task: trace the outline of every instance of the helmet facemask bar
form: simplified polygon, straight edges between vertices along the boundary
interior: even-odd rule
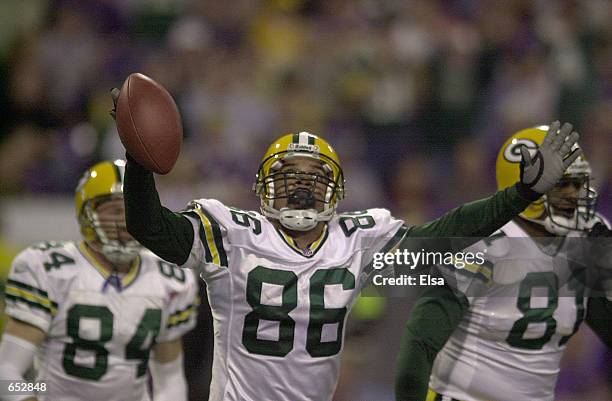
[[[278,172],[270,174],[264,178],[264,187],[269,190],[261,195],[267,201],[273,201],[279,199],[287,199],[288,204],[296,204],[300,208],[315,208],[316,202],[323,204],[326,210],[331,203],[331,200],[335,194],[337,186],[333,179],[317,174],[297,171],[295,172]],[[296,192],[302,191],[307,192],[312,196],[306,197],[297,195]],[[323,192],[318,189],[322,187],[326,188]],[[293,186],[297,188],[289,190]]]
[[[277,171],[283,166],[283,159],[290,157],[308,157],[322,161],[322,167],[329,177],[318,176],[319,181],[324,182],[327,187],[325,198],[321,201],[328,204],[334,200],[341,200],[344,196],[344,179],[342,170],[338,164],[332,159],[324,155],[316,157],[305,153],[287,152],[280,152],[269,157],[262,162],[259,168],[257,176],[257,180],[254,185],[254,189],[257,195],[262,197],[262,199],[268,201],[283,198],[287,196],[278,196],[274,187],[274,183],[278,178],[278,174],[284,174],[277,172],[272,174],[272,170]],[[265,167],[272,159],[278,159],[272,163],[269,168],[270,172],[267,176],[265,173]],[[334,173],[334,167],[337,172],[337,178],[333,179]],[[307,172],[306,175],[312,175]]]
[[[297,209],[290,209],[290,214],[299,214],[301,210],[309,213],[303,213],[310,222],[303,226],[297,227],[293,225],[287,228],[304,231],[314,227],[318,221],[329,221],[335,212],[337,201],[344,197],[344,181],[342,171],[339,165],[332,159],[323,154],[315,156],[304,152],[285,152],[276,153],[267,158],[261,163],[257,176],[257,180],[254,186],[254,190],[261,200],[262,213],[269,217],[279,219],[283,224],[282,213],[290,208],[275,209],[274,204],[276,200],[286,199],[288,205],[294,205]],[[291,157],[306,157],[320,161],[323,174],[310,172],[297,171],[279,171],[284,166],[284,161]],[[322,211],[318,211],[317,205],[322,205]]]
[[[548,193],[545,197],[545,207],[547,215],[546,220],[546,226],[556,233],[562,234],[571,231],[582,231],[590,229],[589,224],[594,218],[597,200],[597,192],[590,184],[590,174],[586,173],[582,173],[568,174],[562,178],[555,188]],[[558,187],[571,185],[577,188],[577,196],[566,196],[559,192]]]

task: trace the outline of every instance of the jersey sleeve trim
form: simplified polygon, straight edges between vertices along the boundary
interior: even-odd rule
[[[391,250],[401,244],[402,240],[405,238],[410,228],[404,224],[399,228],[393,236],[382,248],[380,252],[383,253],[389,252]]]
[[[451,396],[446,396],[440,393],[435,392],[435,391],[430,388],[428,391],[426,401],[459,401],[461,400],[454,398],[449,397]]]
[[[224,267],[228,267],[228,261],[226,252],[224,248],[222,235],[219,223],[213,218],[211,214],[207,211],[199,204],[195,204],[194,208],[185,214],[196,217],[200,220],[199,236],[205,251],[205,259],[207,263],[212,263]]]
[[[13,302],[26,304],[30,307],[35,308],[47,313],[52,316],[55,316],[57,312],[58,304],[55,302],[49,299],[47,292],[15,280],[9,279],[7,283],[5,295],[6,299]]]
[[[407,225],[403,224],[396,232],[390,240],[386,242],[379,252],[382,253],[392,252],[392,250],[400,245],[408,233],[410,229]],[[363,269],[364,278],[362,284],[365,284],[370,276],[374,270],[374,266],[371,260]]]
[[[441,266],[466,277],[474,278],[483,282],[486,284],[490,284],[492,280],[493,274],[493,265],[490,261],[486,261],[481,265],[469,264],[465,264],[464,268],[458,268],[453,265],[443,265]]]
[[[194,211],[187,212],[183,212],[183,214],[191,217],[197,221],[199,234],[199,240],[203,247],[204,251],[204,258],[207,263],[213,263],[213,259],[211,255],[211,252],[208,246],[206,239],[206,235],[204,227],[201,223],[199,214]]]
[[[166,328],[169,329],[180,325],[189,322],[193,316],[197,314],[198,307],[200,303],[200,297],[198,296],[193,303],[185,307],[184,309],[176,311],[169,316]]]

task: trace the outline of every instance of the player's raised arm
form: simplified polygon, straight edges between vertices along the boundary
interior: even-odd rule
[[[194,235],[192,225],[185,217],[173,212],[162,206],[156,189],[153,174],[133,160],[128,153],[124,184],[124,196],[126,219],[126,225],[128,232],[144,246],[162,258],[177,265],[181,265],[187,261],[193,243]]]
[[[537,149],[533,149],[533,156],[525,145],[520,148],[521,156],[521,169],[520,180],[513,186],[497,192],[493,196],[466,204],[454,209],[438,219],[420,226],[412,227],[407,237],[485,237],[491,234],[520,213],[531,204],[552,188],[561,177],[567,168],[582,152],[580,148],[574,147],[579,138],[579,134],[572,130],[572,124],[566,123],[559,129],[560,124],[557,120],[551,124],[543,143]]]
[[[181,265],[187,261],[194,237],[192,225],[186,218],[163,207],[160,202],[152,171],[162,174],[168,173],[177,159],[182,139],[182,128],[180,124],[180,116],[172,98],[163,87],[141,74],[132,74],[126,81],[121,91],[115,88],[110,92],[115,106],[111,114],[116,120],[121,139],[127,150],[127,163],[124,184],[124,199],[128,232],[143,245],[167,261]]]

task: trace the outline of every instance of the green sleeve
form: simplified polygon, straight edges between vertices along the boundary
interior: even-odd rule
[[[612,348],[612,303],[606,297],[595,297],[593,298],[589,298],[587,306],[587,314],[585,319],[587,323],[604,343],[610,348]]]
[[[166,261],[180,265],[187,261],[193,244],[194,236],[192,225],[186,217],[173,212],[162,206],[156,189],[153,174],[136,163],[129,156],[124,179],[124,197],[127,228],[130,234],[144,246]]]
[[[538,199],[540,195],[520,183],[513,186],[497,192],[492,196],[465,204],[452,210],[436,220],[412,228],[408,233],[408,237],[446,238],[451,237],[473,237],[482,238],[490,235],[515,217],[534,201]]]
[[[418,300],[413,308],[401,341],[400,351],[397,362],[395,381],[395,392],[397,401],[424,401],[427,394],[429,379],[436,356],[460,322],[469,305],[467,300],[464,296],[457,297],[453,291],[446,286],[428,288],[422,297]]]

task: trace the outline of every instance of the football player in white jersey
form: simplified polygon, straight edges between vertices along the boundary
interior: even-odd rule
[[[153,378],[153,400],[183,401],[187,399],[187,387],[183,370],[181,337],[195,326],[198,284],[194,275],[160,259],[140,246],[126,231],[122,189],[125,160],[99,162],[87,171],[78,185],[75,195],[76,213],[83,237],[81,242],[47,242],[30,247],[20,253],[13,262],[6,289],[6,312],[10,318],[0,345],[0,380],[21,380],[37,356],[40,364],[36,382],[45,386],[47,390],[37,396],[0,394],[0,399],[71,401],[75,400],[134,401],[150,400],[147,389],[147,371]]]
[[[175,213],[163,207],[156,192],[153,175],[129,156],[124,187],[128,231],[145,246],[168,261],[198,271],[206,283],[214,321],[215,346],[210,401],[269,401],[331,400],[337,383],[346,317],[371,271],[373,254],[403,244],[408,237],[488,236],[507,222],[550,188],[561,176],[566,165],[579,155],[569,149],[578,137],[567,124],[560,130],[557,122],[536,157],[525,156],[525,168],[522,182],[491,197],[458,208],[437,220],[421,226],[410,226],[392,217],[387,209],[374,209],[342,214],[335,214],[337,202],[345,196],[344,177],[339,158],[332,146],[319,136],[304,132],[285,135],[273,142],[263,158],[254,188],[261,201],[261,212],[239,210],[211,199],[196,199],[183,212]]]
[[[414,307],[403,338],[396,380],[397,400],[526,401],[549,401],[554,399],[554,390],[560,366],[560,361],[567,342],[585,319],[608,346],[612,346],[610,326],[612,322],[612,302],[600,295],[595,297],[587,277],[590,273],[585,266],[577,266],[571,251],[585,245],[584,237],[595,231],[610,233],[607,221],[595,212],[596,194],[590,185],[591,169],[582,155],[569,166],[560,182],[541,199],[533,203],[519,216],[490,237],[474,245],[470,250],[487,252],[487,263],[460,270],[440,267],[456,279],[458,293],[454,294],[446,288],[430,290]],[[519,146],[535,149],[543,141],[548,127],[542,126],[519,131],[510,137],[499,152],[496,168],[498,188],[502,189],[511,186],[520,173]]]

